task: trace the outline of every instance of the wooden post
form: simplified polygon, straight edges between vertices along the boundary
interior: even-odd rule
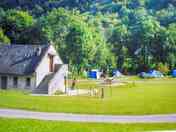
[[[89,91],[90,96],[92,96],[91,93],[91,88],[90,86]]]
[[[112,98],[112,88],[110,83],[110,95]]]
[[[110,80],[109,83],[110,92],[110,96],[112,96],[112,90],[111,83],[112,85],[112,80]]]
[[[64,80],[65,90],[65,95],[67,92],[67,80],[66,76],[64,76]]]
[[[133,81],[133,87],[135,87],[135,81]]]
[[[101,97],[103,100],[104,96],[104,88],[101,88]]]

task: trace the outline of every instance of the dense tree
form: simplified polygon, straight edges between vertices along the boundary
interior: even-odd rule
[[[0,25],[4,31],[4,33],[11,41],[11,43],[26,44],[24,43],[37,44],[43,42],[43,40],[45,40],[43,35],[38,26],[35,19],[27,12],[23,11],[13,10],[7,10],[5,13],[2,9],[1,11],[0,18]]]
[[[151,17],[146,17],[148,18],[145,18],[140,21],[138,26],[137,27],[138,32],[137,30],[138,39],[137,37],[139,44],[139,51],[137,55],[141,54],[140,55],[140,57],[141,63],[145,65],[145,66],[149,66],[151,62],[152,63],[154,63],[149,61],[152,61],[153,57],[152,52],[153,48],[152,50],[153,43],[154,45],[153,40],[154,40],[156,35],[159,31],[160,30],[160,26],[158,22]]]
[[[110,53],[109,47],[107,47],[105,41],[101,38],[100,34],[93,26],[88,24],[85,22],[86,18],[85,17],[80,15],[79,12],[75,11],[69,11],[62,9],[58,9],[48,13],[48,15],[41,18],[40,23],[42,24],[43,30],[48,38],[49,40],[54,42],[56,47],[61,55],[65,62],[75,67],[76,65],[78,72],[82,70],[84,68],[91,66],[95,67],[97,66],[104,67],[107,63],[105,62],[109,61],[108,57]]]
[[[10,41],[8,37],[4,35],[4,33],[2,29],[0,27],[0,45],[1,43],[6,44],[10,43]]]
[[[176,65],[176,42],[175,37],[176,33],[176,4],[175,0],[71,0],[24,0],[2,0],[0,3],[0,15],[0,41],[7,43],[29,43],[33,44],[46,43],[52,41],[66,63],[70,64],[72,68],[76,67],[79,72],[84,68],[99,68],[110,69],[116,66],[123,71],[128,71],[133,73],[154,68],[159,69],[163,71],[167,71],[167,69],[173,69]]]
[[[120,25],[117,25],[114,29],[111,37],[109,41],[113,44],[113,51],[116,55],[117,57],[118,55],[116,62],[117,62],[117,66],[120,68],[124,68],[126,64],[124,64],[128,58],[128,50],[127,45],[130,38],[130,34],[126,26],[122,24],[118,24]]]
[[[176,36],[175,38],[176,34],[176,23],[172,24],[170,24],[167,31],[166,45],[165,48],[166,48],[165,52],[167,52],[167,56],[166,56],[167,58],[166,63],[167,61],[171,68],[174,68],[176,65]]]

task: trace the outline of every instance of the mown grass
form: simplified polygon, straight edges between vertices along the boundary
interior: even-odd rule
[[[156,114],[163,114],[176,113],[176,79],[165,78],[161,79],[140,80],[142,79],[132,81],[136,85],[126,86],[120,86],[112,87],[112,96],[109,87],[105,88],[105,98],[103,99],[96,97],[85,96],[69,97],[53,96],[51,97],[31,96],[26,93],[21,92],[7,91],[0,91],[0,108],[7,108],[24,109],[36,111],[58,112],[75,113],[101,114],[122,115],[133,115]],[[91,81],[88,81],[88,84],[91,84]]]
[[[111,124],[91,123],[80,123],[66,122],[46,121],[33,120],[15,119],[0,118],[0,131],[3,132],[140,132],[145,131],[164,130],[176,130],[176,124],[172,123],[158,124]]]

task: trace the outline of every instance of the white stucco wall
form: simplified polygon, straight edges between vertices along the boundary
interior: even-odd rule
[[[48,50],[47,52],[38,66],[36,70],[36,87],[39,85],[46,75],[50,73],[49,70],[49,61],[48,54],[56,55],[54,57],[54,62],[52,63],[57,64],[63,64],[63,63],[61,59],[58,55],[56,51],[52,45],[51,45]]]
[[[51,95],[53,94],[58,90],[62,92],[65,92],[65,77],[67,77],[68,71],[68,65],[65,64],[61,66],[59,70],[58,68],[58,71],[57,71],[52,79],[49,84],[48,94]]]

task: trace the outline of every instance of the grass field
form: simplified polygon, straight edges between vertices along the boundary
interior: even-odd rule
[[[176,130],[176,124],[132,124],[107,124],[87,123],[82,123],[64,122],[44,121],[33,120],[15,119],[8,119],[0,118],[0,131],[3,132],[60,132],[105,132],[136,132],[160,130]]]
[[[0,91],[0,108],[9,108],[24,109],[36,111],[58,112],[77,113],[100,114],[123,115],[132,115],[155,114],[161,114],[176,113],[176,79],[167,78],[161,79],[155,79],[145,80],[133,78],[129,78],[125,81],[135,81],[135,85],[120,86],[112,87],[112,96],[109,91],[108,86],[105,91],[105,98],[103,99],[95,97],[84,96],[70,97],[53,96],[51,97],[41,97],[31,96],[26,93],[22,92],[6,91]],[[91,86],[91,82],[93,85],[93,87],[97,87],[95,81],[92,81],[82,81],[86,84],[80,83],[80,87],[85,85]]]

